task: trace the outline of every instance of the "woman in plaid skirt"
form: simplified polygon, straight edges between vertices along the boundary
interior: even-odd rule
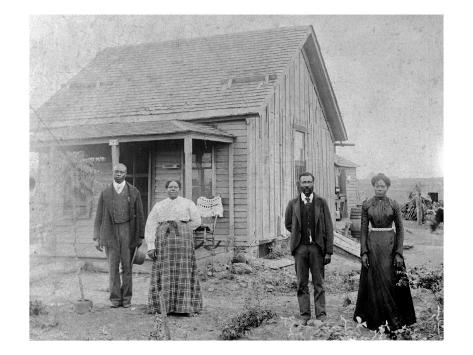
[[[153,261],[148,299],[148,310],[152,313],[161,313],[160,296],[163,299],[167,314],[173,313],[188,314],[200,313],[202,309],[202,296],[197,271],[193,240],[193,230],[201,224],[201,218],[194,201],[178,196],[181,185],[179,181],[172,180],[166,183],[168,198],[155,204],[148,217],[145,229],[145,238],[148,248],[148,255]]]

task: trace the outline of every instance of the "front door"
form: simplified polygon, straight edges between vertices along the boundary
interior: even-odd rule
[[[147,216],[148,212],[149,187],[150,179],[149,173],[150,169],[150,154],[151,150],[149,145],[145,143],[120,143],[120,162],[127,166],[127,181],[138,189],[141,195],[142,203],[143,203],[144,215]]]

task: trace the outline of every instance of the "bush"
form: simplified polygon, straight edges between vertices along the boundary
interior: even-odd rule
[[[266,320],[268,320],[276,316],[276,313],[270,310],[266,309],[262,309],[258,307],[252,307],[242,312],[231,318],[229,322],[224,327],[221,334],[221,338],[224,340],[234,340],[239,338],[243,336],[245,332],[249,331],[251,328],[255,328],[259,326]]]
[[[279,259],[286,256],[290,255],[288,246],[286,245],[282,242],[276,243],[278,242],[272,242],[268,247],[268,252],[269,253],[264,256],[265,259]]]

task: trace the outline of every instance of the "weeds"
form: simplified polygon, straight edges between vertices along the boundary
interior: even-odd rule
[[[29,312],[30,316],[37,316],[43,314],[48,314],[46,307],[42,302],[38,300],[35,300],[31,301],[30,299],[30,303]]]
[[[428,270],[425,266],[415,267],[409,270],[409,283],[412,288],[422,288],[430,290],[433,293],[438,305],[443,306],[443,264],[440,264],[439,268]]]
[[[243,311],[230,319],[229,322],[224,325],[220,337],[224,340],[232,340],[240,338],[248,331],[253,328],[259,327],[263,322],[276,316],[277,314],[264,305],[264,301],[268,298],[265,297],[265,283],[263,277],[256,276],[252,281],[248,294],[245,298],[244,303],[245,305]]]

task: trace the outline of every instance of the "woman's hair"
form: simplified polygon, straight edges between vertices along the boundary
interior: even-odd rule
[[[371,178],[371,183],[373,187],[379,180],[383,180],[383,181],[386,185],[389,188],[391,184],[391,180],[384,174],[383,173],[379,173]]]
[[[176,182],[178,184],[179,190],[181,187],[181,182],[178,180],[168,180],[165,185],[165,188],[169,188],[168,187],[171,182]]]

